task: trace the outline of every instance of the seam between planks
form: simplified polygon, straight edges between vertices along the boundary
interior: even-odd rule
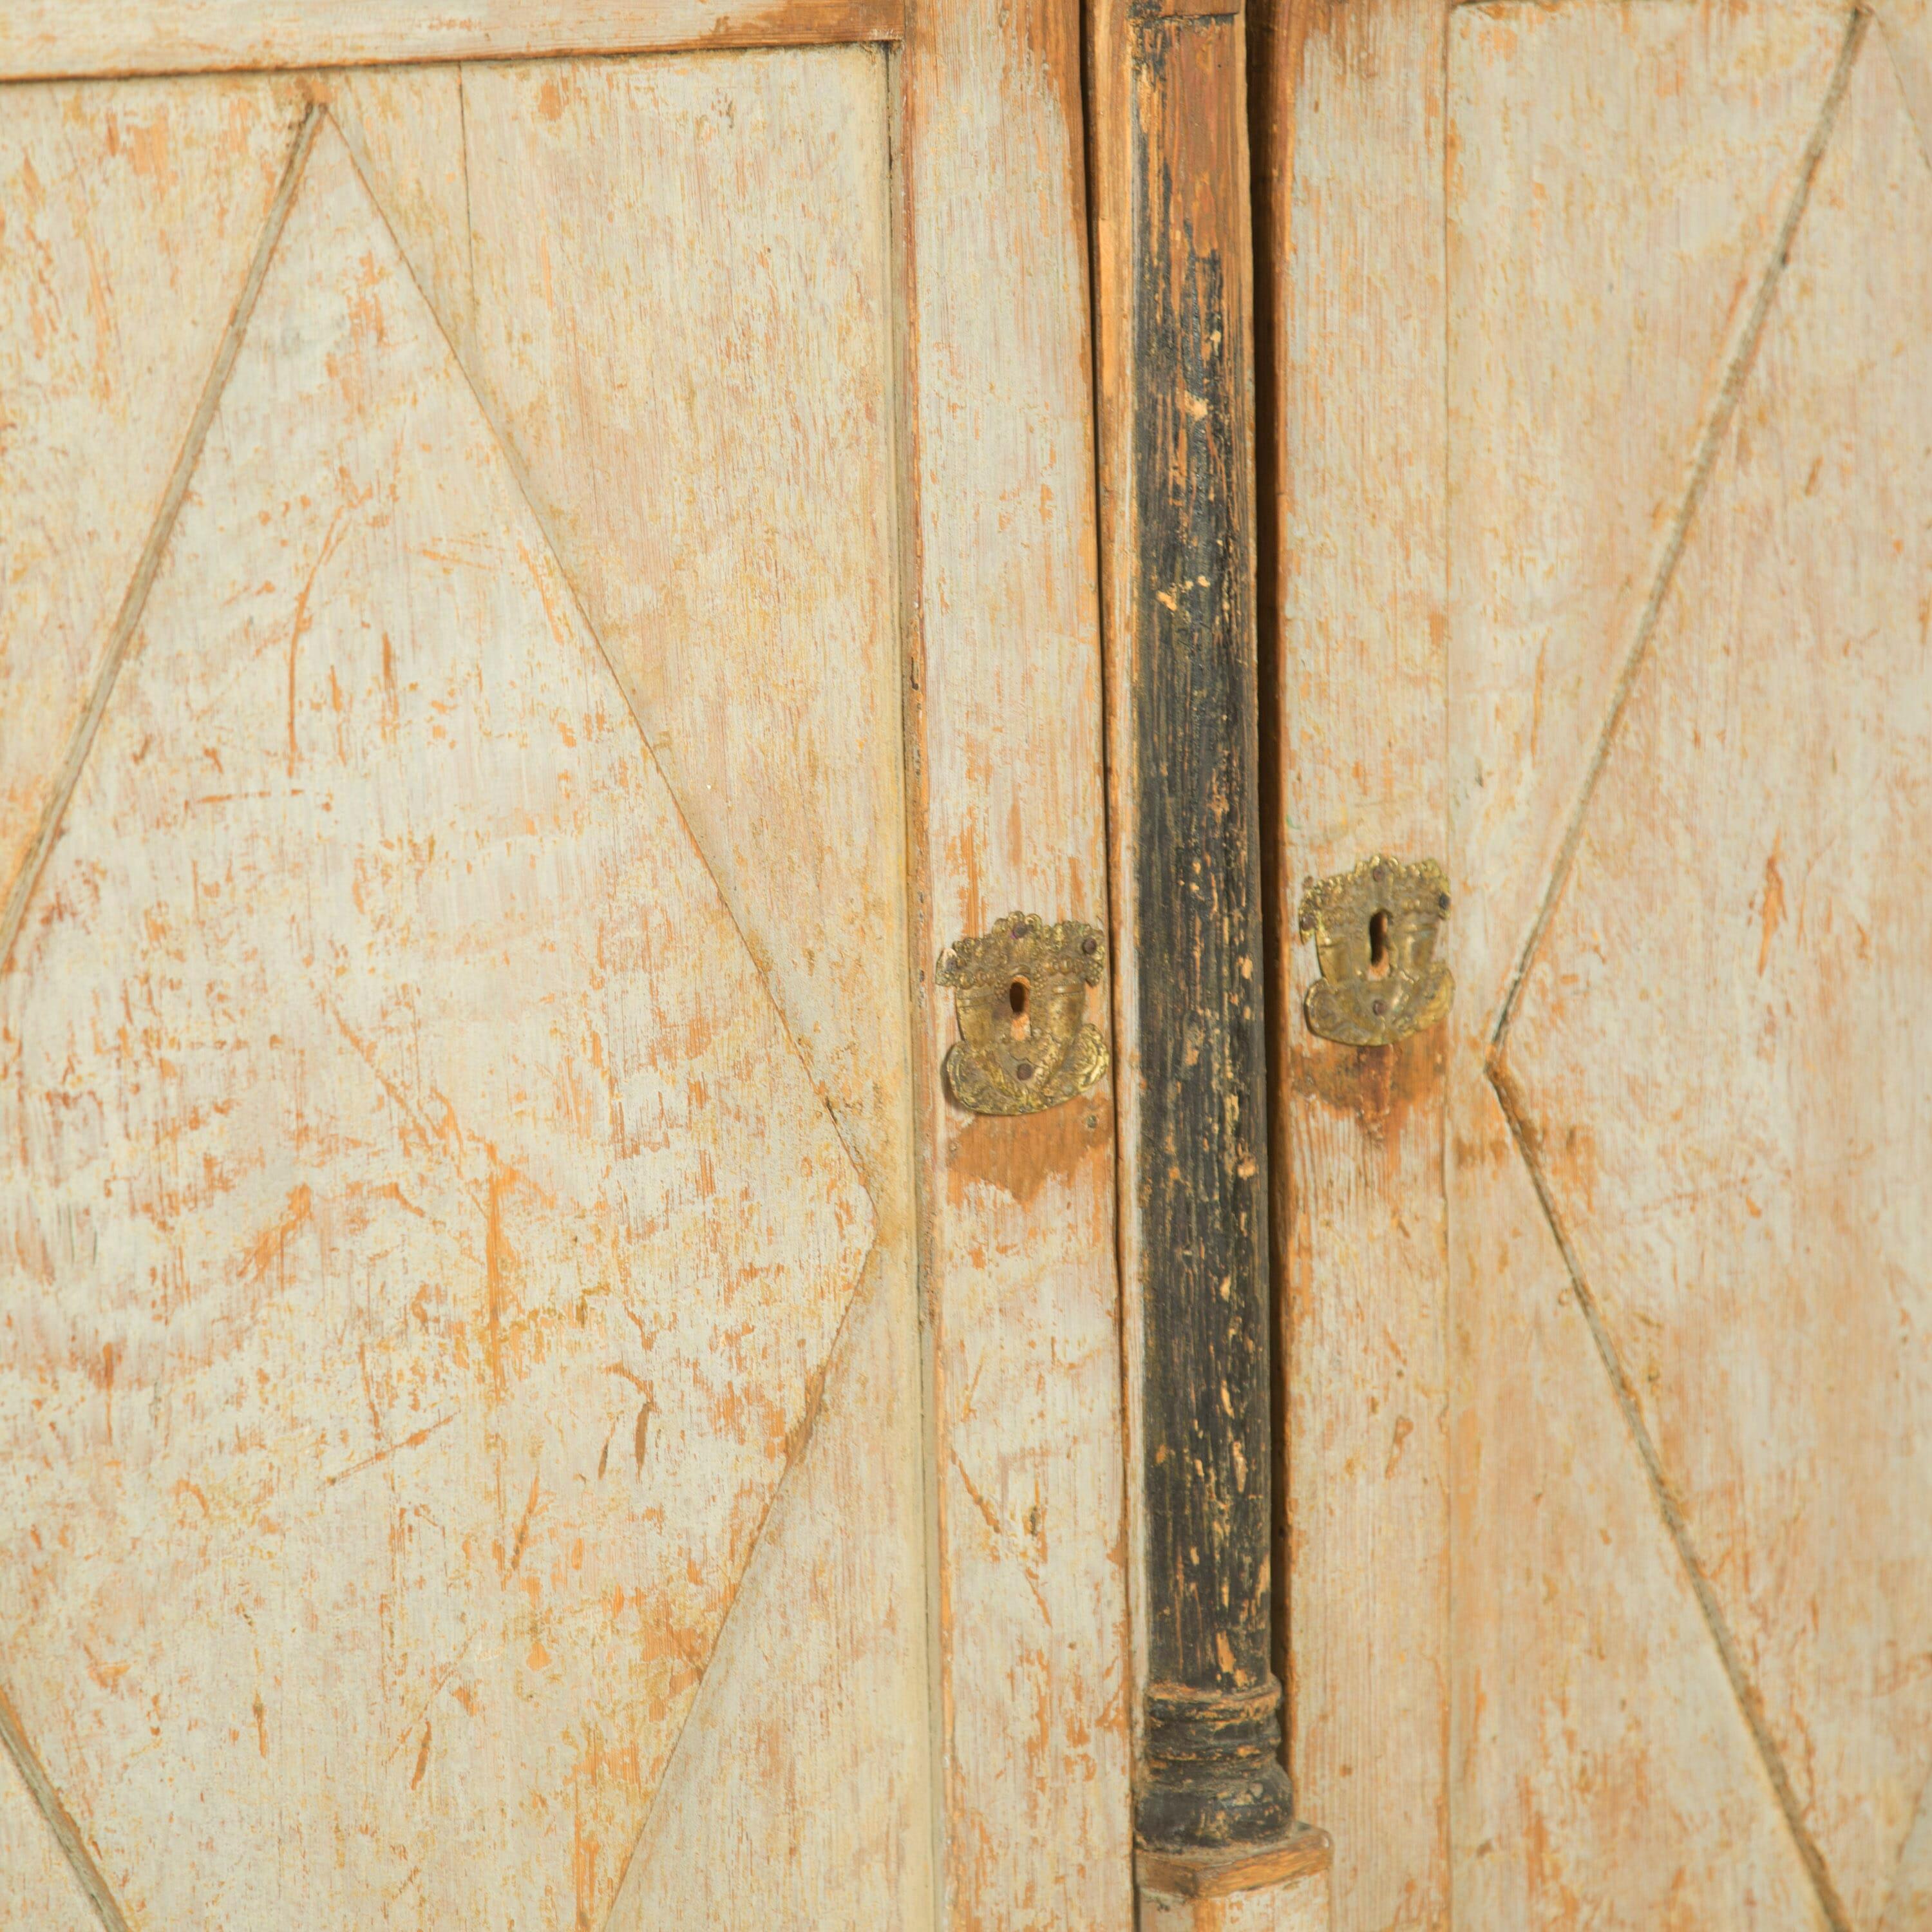
[[[53,847],[136,628],[282,230],[315,132],[319,110],[311,106],[299,125],[245,281],[226,327],[148,536],[115,619],[88,706],[69,744],[55,788],[44,810],[35,839],[14,880],[0,919],[0,974],[9,966],[30,898]]]
[[[1756,292],[1728,361],[1717,400],[1696,444],[1684,495],[1668,528],[1654,575],[1534,920],[1520,953],[1496,1015],[1484,1069],[1533,1187],[1658,1509],[1797,1852],[1832,1932],[1852,1932],[1852,1922],[1820,1848],[1807,1826],[1787,1769],[1770,1731],[1762,1702],[1746,1670],[1600,1306],[1590,1288],[1537,1152],[1533,1126],[1504,1060],[1508,1034],[1532,966],[1574,869],[1588,811],[1657,628],[1679,562],[1757,350],[1871,20],[1862,6],[1851,10],[1820,113],[1801,159],[1798,175]]]
[[[298,128],[248,272],[220,340],[153,524],[116,618],[87,709],[75,731],[32,849],[16,877],[0,921],[0,974],[8,969],[32,895],[56,839],[139,622],[284,227],[318,124],[319,110],[311,106]],[[130,1932],[128,1922],[58,1792],[37,1758],[12,1703],[0,1690],[0,1737],[96,1916],[108,1932]]]

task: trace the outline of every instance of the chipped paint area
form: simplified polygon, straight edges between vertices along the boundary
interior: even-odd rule
[[[292,1897],[316,1927],[382,1923],[398,1898],[431,1923],[600,1924],[814,1391],[873,1234],[872,1206],[456,366],[332,128],[320,133],[140,626],[0,986],[0,1238],[11,1280],[0,1383],[0,1640],[20,1714],[130,1921],[240,1928],[277,1922]]]

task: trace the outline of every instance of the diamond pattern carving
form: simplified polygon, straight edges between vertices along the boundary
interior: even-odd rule
[[[801,1432],[872,1234],[872,1204],[463,377],[333,128],[322,123],[145,611],[0,990],[0,1250],[8,1271],[0,1408],[0,1638],[22,1719],[130,1922],[146,1926],[600,1925],[770,1500]]]
[[[1879,1924],[1932,1762],[1932,1070],[1922,1018],[1932,1006],[1932,902],[1922,884],[1932,826],[1932,693],[1925,631],[1932,575],[1932,180],[1879,36],[1862,51],[1652,637],[1588,803],[1575,856],[1502,1047],[1532,1160],[1605,1332],[1735,1658],[1747,1708],[1821,1858],[1820,1888],[1853,1926]]]

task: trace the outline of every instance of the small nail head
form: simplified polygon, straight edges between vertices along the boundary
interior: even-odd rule
[[[1018,1078],[1023,1082],[1030,1081],[1035,1070],[1030,1062],[1022,1061],[1016,1065],[1016,1072]]]

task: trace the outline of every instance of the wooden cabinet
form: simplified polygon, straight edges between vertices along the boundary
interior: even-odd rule
[[[1924,851],[1932,830],[1932,34],[1919,2],[1230,0],[488,0],[443,10],[357,0],[0,4],[0,1932],[345,1932],[369,1927],[1141,1932],[1915,1932],[1932,1925],[1932,1096]]]

